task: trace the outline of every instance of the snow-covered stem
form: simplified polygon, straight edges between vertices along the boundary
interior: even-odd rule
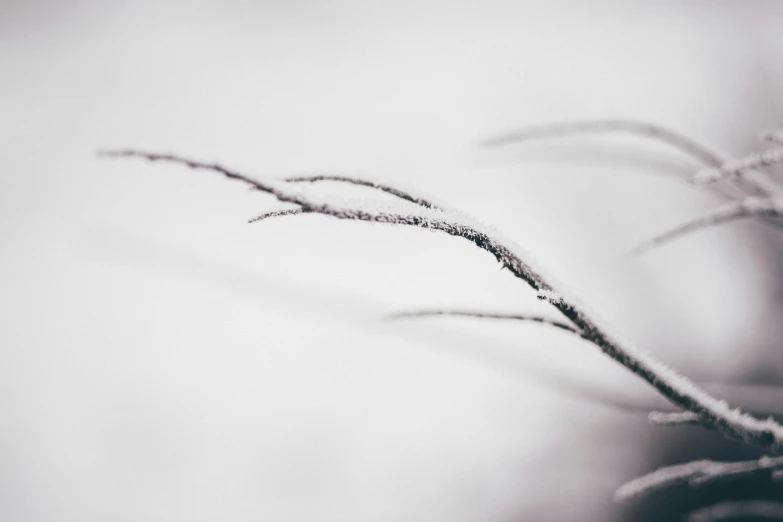
[[[716,182],[725,179],[738,177],[750,170],[766,167],[783,162],[783,147],[778,147],[765,150],[734,161],[724,163],[718,167],[709,168],[698,172],[690,179],[691,183],[698,186]],[[778,195],[781,191],[780,186],[776,184]]]
[[[771,453],[783,452],[783,427],[771,419],[763,420],[731,408],[723,401],[719,401],[688,380],[629,343],[612,334],[572,298],[552,297],[548,301],[579,330],[592,343],[607,355],[646,381],[673,404],[684,410],[691,411],[699,416],[704,426],[718,431],[729,438],[755,445]],[[530,258],[515,247],[498,239],[494,231],[455,212],[420,208],[421,213],[399,213],[337,206],[308,196],[300,189],[285,181],[254,179],[216,164],[203,163],[167,154],[156,154],[132,150],[102,152],[109,157],[135,157],[155,161],[176,162],[193,168],[218,172],[231,179],[238,180],[274,196],[280,201],[297,205],[303,210],[342,219],[410,226],[437,231],[466,240],[491,254],[516,277],[524,281],[536,291],[555,296],[562,296],[562,289],[553,289],[551,279],[545,279],[541,270],[532,266]]]
[[[696,425],[700,424],[700,417],[694,413],[689,411],[683,412],[666,412],[652,411],[648,416],[649,423],[664,426]]]
[[[300,208],[277,210],[264,213],[257,216],[248,220],[248,223],[253,223],[267,219],[275,217],[280,217],[285,216],[302,214],[307,213]]]
[[[399,198],[421,206],[427,208],[438,209],[438,206],[425,199],[415,196],[391,186],[359,178],[339,175],[312,175],[308,176],[292,176],[284,179],[292,183],[307,182],[313,183],[323,181],[330,181],[346,183],[370,188],[385,192]]]
[[[730,462],[724,462],[708,460],[700,460],[677,465],[663,467],[628,482],[619,488],[615,494],[615,500],[621,502],[663,488],[679,484],[687,484],[695,487],[718,481],[729,480],[748,477],[754,475],[771,474],[783,468],[783,457],[772,457],[764,456],[757,460]]]
[[[638,245],[632,250],[632,254],[639,254],[691,232],[720,224],[737,219],[754,217],[765,218],[779,222],[783,219],[783,197],[767,198],[748,197],[741,201],[728,204],[716,210],[698,218],[680,225]]]
[[[717,522],[721,521],[754,518],[773,520],[783,520],[783,503],[772,501],[758,500],[748,501],[726,502],[716,504],[709,507],[696,510],[690,513],[687,519],[690,522]]]
[[[570,332],[581,337],[583,335],[578,330],[571,325],[561,321],[553,320],[543,316],[514,314],[510,314],[483,312],[464,310],[424,310],[420,311],[397,312],[386,317],[390,319],[415,318],[438,316],[452,316],[507,320],[511,320],[540,323]]]

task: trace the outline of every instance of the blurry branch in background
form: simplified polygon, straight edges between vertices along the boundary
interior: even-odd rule
[[[673,147],[690,156],[703,165],[711,167],[718,167],[725,161],[722,156],[682,134],[658,125],[647,122],[621,119],[615,120],[590,120],[566,122],[527,127],[483,141],[482,145],[486,147],[494,147],[534,140],[575,136],[587,134],[613,134],[626,133],[656,140]]]
[[[755,446],[770,454],[783,454],[783,427],[772,418],[761,419],[730,407],[644,352],[614,334],[572,296],[563,293],[565,289],[539,267],[535,267],[529,255],[500,236],[497,232],[464,214],[434,206],[426,200],[386,185],[344,176],[313,176],[282,179],[254,179],[217,164],[204,163],[173,155],[130,150],[100,152],[106,157],[129,157],[177,163],[196,169],[213,171],[251,186],[297,208],[266,213],[250,222],[277,216],[315,213],[342,219],[410,226],[440,232],[467,240],[495,257],[501,265],[536,291],[539,299],[545,300],[561,313],[568,323],[535,316],[468,311],[424,311],[395,314],[395,318],[446,315],[539,322],[573,333],[592,343],[605,354],[645,381],[682,412],[675,413],[652,412],[650,422],[662,425],[696,424],[722,434],[727,438]],[[765,472],[778,477],[783,457],[763,457],[757,461],[734,463],[700,461],[664,468],[630,482],[618,490],[616,499],[621,500],[673,483],[695,484]],[[518,134],[489,142],[495,144],[544,135],[549,136],[580,132],[626,130],[649,135],[678,147],[714,167],[724,167],[721,160],[685,137],[657,127],[636,123],[614,121],[555,126]],[[319,197],[293,184],[333,181],[358,185],[390,194],[413,205],[376,207],[366,202],[348,203],[333,197]],[[665,236],[672,237],[690,230],[744,216],[780,217],[781,205],[779,198],[746,198],[719,214],[682,227]],[[731,171],[747,177],[753,172],[743,170],[771,163],[742,161],[731,165]],[[760,174],[751,178],[765,180],[755,188],[768,195],[772,189],[779,191],[779,186],[770,178]]]
[[[755,500],[751,501],[725,502],[691,512],[688,517],[688,522],[717,522],[727,520],[732,520],[752,518],[756,518],[772,520],[783,520],[783,503],[771,501]]]
[[[749,197],[737,203],[731,203],[707,214],[678,226],[638,245],[630,253],[639,254],[661,245],[689,233],[738,219],[755,217],[760,218],[769,218],[783,223],[783,197],[767,198]]]
[[[700,460],[677,465],[662,467],[655,471],[628,482],[619,488],[615,494],[615,499],[620,502],[663,488],[679,484],[686,484],[696,487],[716,482],[744,478],[766,474],[770,476],[775,472],[783,469],[783,457],[765,457],[756,460],[733,462],[722,462],[707,460]]]
[[[739,202],[733,202],[706,215],[677,227],[635,247],[631,252],[637,254],[663,244],[684,234],[740,218],[755,217],[776,228],[783,228],[783,187],[771,177],[757,169],[783,162],[783,148],[773,148],[735,161],[731,161],[684,135],[654,124],[630,120],[595,120],[591,121],[578,121],[530,127],[487,140],[482,145],[492,147],[540,139],[599,133],[628,133],[655,140],[670,145],[697,160],[707,168],[699,171],[688,180],[692,185],[701,186],[728,179],[740,182],[739,188],[758,197],[748,197]],[[783,138],[781,131],[766,131],[760,135],[761,140],[776,143]]]
[[[664,143],[686,154],[705,167],[714,169],[722,167],[729,159],[684,135],[662,126],[647,122],[623,119],[615,120],[593,120],[575,121],[528,127],[486,140],[481,144],[486,147],[495,147],[536,140],[594,134],[630,134]],[[744,170],[744,180],[756,195],[768,195],[780,193],[780,187],[765,174],[751,170],[751,166]]]

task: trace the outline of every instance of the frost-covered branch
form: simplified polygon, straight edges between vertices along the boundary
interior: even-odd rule
[[[341,182],[370,188],[385,192],[399,198],[424,207],[437,209],[439,207],[425,199],[417,197],[393,187],[383,184],[358,178],[338,175],[313,175],[309,176],[294,176],[285,178],[285,181],[293,183],[306,182],[315,183],[313,182],[328,181]]]
[[[615,494],[615,500],[621,502],[662,488],[680,484],[687,484],[691,486],[701,486],[712,482],[742,478],[754,475],[771,474],[783,468],[783,457],[770,457],[764,456],[757,460],[730,462],[723,462],[708,460],[700,460],[678,465],[667,466],[628,482],[619,488]]]
[[[581,337],[582,333],[572,326],[564,322],[553,320],[543,316],[514,314],[493,313],[462,310],[425,310],[419,311],[400,312],[388,315],[388,319],[415,318],[437,316],[452,316],[482,318],[520,321],[527,322],[532,322],[544,324],[573,333]]]
[[[688,517],[688,522],[717,522],[721,521],[754,518],[758,518],[772,520],[783,520],[783,503],[772,501],[754,500],[749,501],[725,502],[691,512]]]
[[[285,216],[302,214],[306,212],[300,208],[295,208],[293,209],[289,209],[270,211],[259,215],[255,217],[248,220],[248,223],[253,223],[267,219],[275,217],[280,217]]]
[[[104,152],[109,157],[136,157],[154,161],[176,162],[196,169],[216,171],[231,179],[238,180],[274,196],[280,201],[298,205],[303,211],[317,213],[341,219],[412,226],[440,232],[467,240],[492,255],[516,277],[524,281],[546,299],[590,341],[604,353],[646,381],[672,403],[682,409],[698,415],[705,427],[718,431],[726,437],[758,446],[771,453],[783,452],[783,427],[771,419],[763,420],[729,407],[725,402],[716,399],[690,381],[626,341],[609,332],[595,314],[589,312],[572,296],[563,296],[564,288],[554,288],[555,282],[538,267],[534,267],[532,257],[484,225],[460,213],[419,207],[416,213],[401,213],[393,210],[379,210],[357,206],[341,206],[310,195],[288,182],[270,179],[254,179],[216,164],[204,163],[166,154],[156,154],[130,150]]]
[[[680,225],[653,238],[642,243],[633,249],[632,253],[638,254],[694,231],[706,228],[741,218],[758,217],[778,221],[783,220],[783,198],[763,198],[749,197],[739,202],[728,204],[706,215]]]

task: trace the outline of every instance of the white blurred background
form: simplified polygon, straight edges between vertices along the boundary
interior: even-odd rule
[[[480,140],[519,126],[576,119],[627,117],[661,123],[734,155],[757,149],[756,131],[782,125],[781,2],[411,2],[315,1],[61,2],[0,0],[0,392],[0,519],[11,521],[401,521],[622,520],[628,513],[612,503],[612,491],[625,480],[660,464],[653,451],[672,436],[646,424],[645,410],[660,405],[654,394],[589,345],[546,327],[449,319],[384,322],[384,314],[407,309],[454,307],[514,312],[547,311],[527,288],[467,242],[431,233],[303,216],[246,225],[247,217],[282,206],[233,182],[174,166],[98,159],[96,149],[129,147],[174,152],[267,176],[325,172],[365,175],[415,189],[489,222],[520,243],[640,346],[698,380],[737,382],[764,363],[770,375],[780,377],[779,318],[781,237],[755,224],[738,224],[691,236],[640,258],[626,254],[637,242],[719,205],[719,200],[680,182],[699,165],[670,148],[628,137],[595,137],[533,143],[500,151],[478,148]]]

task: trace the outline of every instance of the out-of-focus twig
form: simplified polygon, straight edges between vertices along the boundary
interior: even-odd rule
[[[615,119],[611,120],[590,120],[566,122],[529,127],[485,140],[482,144],[488,147],[493,147],[540,139],[565,137],[577,135],[601,133],[608,134],[627,133],[661,142],[681,151],[709,169],[717,169],[726,164],[727,158],[683,134],[659,125],[647,122],[625,119]],[[754,170],[753,165],[740,169],[743,176],[743,181],[753,193],[764,197],[782,193],[781,187],[765,174]]]
[[[698,218],[680,225],[638,245],[632,250],[632,254],[639,254],[668,242],[691,232],[742,218],[758,217],[777,221],[783,224],[783,197],[765,198],[748,197],[739,202],[729,204]]]
[[[677,465],[662,467],[655,471],[630,481],[623,485],[615,492],[615,499],[619,502],[666,487],[678,484],[688,484],[692,486],[699,486],[714,482],[747,477],[751,475],[770,474],[783,469],[783,457],[772,457],[764,456],[757,460],[733,462],[723,462],[708,460],[700,460]]]

